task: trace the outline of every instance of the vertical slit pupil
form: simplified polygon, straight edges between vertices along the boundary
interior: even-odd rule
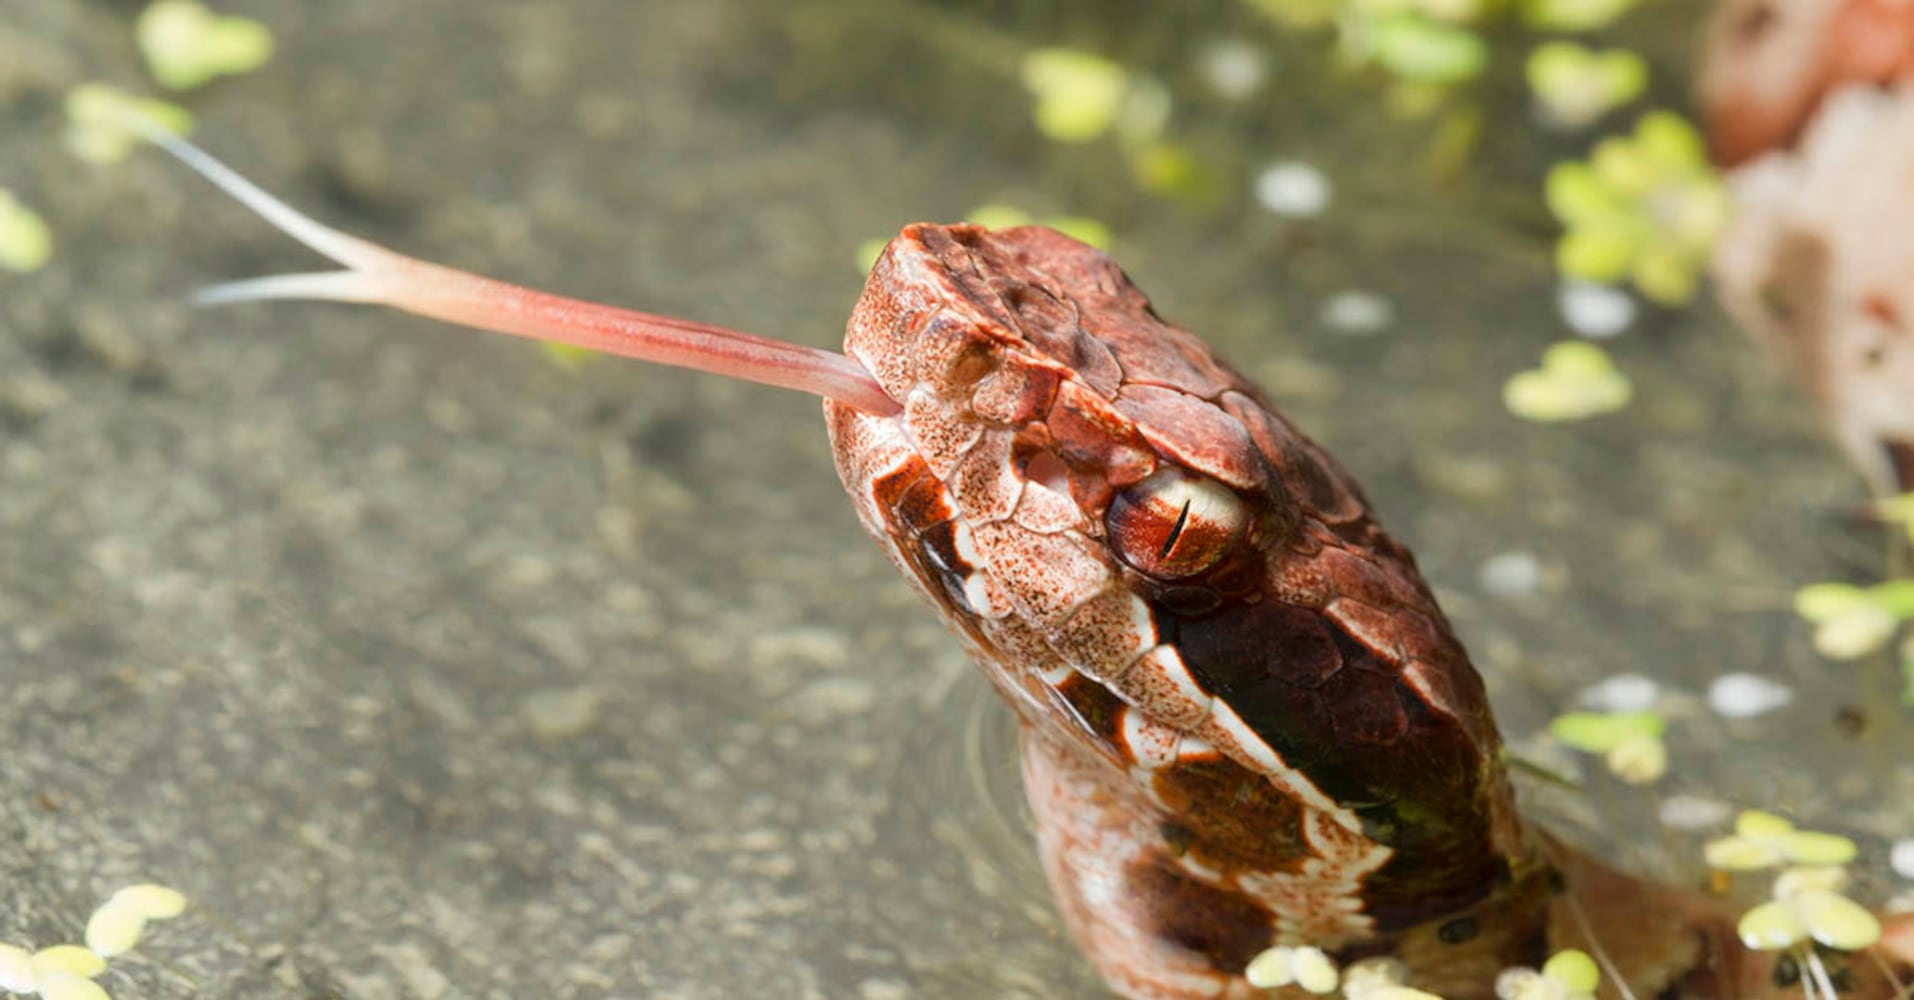
[[[1166,559],[1185,527],[1189,516],[1191,501],[1186,499],[1181,508],[1178,516],[1163,544],[1158,554],[1158,560]]]

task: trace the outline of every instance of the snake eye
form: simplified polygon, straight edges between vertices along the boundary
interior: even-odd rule
[[[1123,561],[1149,576],[1171,579],[1187,578],[1214,565],[1232,550],[1249,519],[1246,501],[1226,487],[1208,478],[1198,478],[1168,467],[1115,495],[1105,517],[1112,547]]]

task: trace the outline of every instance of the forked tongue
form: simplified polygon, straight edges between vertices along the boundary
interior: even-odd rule
[[[201,305],[295,298],[374,303],[466,326],[809,392],[876,415],[892,415],[900,409],[863,367],[845,355],[742,333],[721,327],[556,296],[411,258],[323,225],[277,199],[187,141],[142,120],[133,127],[228,194],[299,242],[342,265],[346,270],[269,276],[212,286],[194,296]]]

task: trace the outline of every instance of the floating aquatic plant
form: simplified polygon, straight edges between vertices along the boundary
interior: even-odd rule
[[[1598,30],[1609,26],[1635,6],[1640,0],[1522,0],[1520,7],[1523,19],[1532,29],[1555,32],[1577,32]]]
[[[20,273],[32,272],[44,266],[52,255],[53,244],[51,230],[40,216],[24,205],[9,191],[0,188],[0,269]]]
[[[1090,142],[1114,128],[1132,88],[1131,76],[1122,66],[1101,56],[1077,50],[1060,48],[1041,48],[1024,56],[1020,73],[1023,84],[1035,100],[1034,115],[1037,126],[1051,140],[1069,143]]]
[[[1641,56],[1626,49],[1593,50],[1572,42],[1556,41],[1539,46],[1530,55],[1525,66],[1528,86],[1548,119],[1566,128],[1581,128],[1594,123],[1607,113],[1638,98],[1646,89],[1649,68]]]
[[[185,910],[186,898],[178,890],[155,884],[140,884],[119,889],[89,919],[84,935],[88,949],[104,959],[114,957],[134,947],[149,921],[175,918]]]
[[[1398,94],[1397,107],[1426,108],[1447,89],[1480,76],[1490,63],[1491,49],[1482,32],[1515,6],[1529,27],[1552,32],[1589,30],[1607,26],[1635,5],[1636,0],[1525,0],[1513,5],[1500,0],[1244,0],[1253,9],[1288,28],[1336,26],[1341,57],[1353,65],[1375,65],[1409,88],[1408,101]],[[1531,62],[1531,79],[1544,78],[1534,89],[1558,96],[1565,108],[1579,109],[1589,120],[1639,95],[1646,81],[1646,66],[1638,56],[1618,51],[1578,60],[1579,47],[1548,45]],[[1585,110],[1592,104],[1600,107],[1590,114]]]
[[[1488,67],[1489,46],[1475,31],[1465,25],[1429,16],[1422,10],[1409,8],[1381,15],[1359,30],[1344,31],[1345,50],[1359,61],[1371,60],[1394,76],[1413,84],[1442,86],[1460,83],[1477,77]]]
[[[1601,980],[1599,969],[1593,959],[1585,952],[1575,949],[1565,949],[1552,954],[1540,970],[1529,967],[1506,968],[1496,979],[1495,990],[1498,1000],[1592,1000]]]
[[[1069,144],[1089,143],[1113,134],[1119,140],[1138,186],[1161,195],[1202,196],[1212,187],[1208,173],[1188,149],[1164,137],[1174,107],[1168,88],[1151,76],[1131,71],[1105,57],[1074,49],[1050,47],[1033,50],[1022,58],[1020,78],[1034,99],[1033,116],[1038,129],[1054,141]]]
[[[137,97],[117,88],[102,84],[91,83],[78,86],[68,92],[65,103],[68,122],[66,141],[70,150],[83,159],[97,163],[109,163],[124,160],[134,148],[146,140],[128,126],[129,119],[143,118],[166,130],[182,135],[190,131],[193,123],[192,114],[180,106],[161,100]]]
[[[241,74],[255,70],[269,60],[274,46],[272,34],[264,24],[248,18],[216,15],[195,0],[157,0],[142,11],[135,25],[136,41],[152,75],[162,85],[173,90],[190,90],[221,76]]]
[[[1737,817],[1734,834],[1709,841],[1703,853],[1708,865],[1722,872],[1782,868],[1770,889],[1770,898],[1745,912],[1737,923],[1737,936],[1752,950],[1790,953],[1794,962],[1831,997],[1836,991],[1816,946],[1850,953],[1868,948],[1882,940],[1883,924],[1868,909],[1844,894],[1849,878],[1845,867],[1859,853],[1853,841],[1837,834],[1799,829],[1788,819],[1760,810],[1745,810]]]
[[[1769,900],[1744,913],[1736,928],[1744,944],[1756,950],[1777,951],[1801,947],[1811,941],[1841,951],[1857,951],[1871,946],[1881,939],[1882,927],[1878,919],[1864,907],[1843,894],[1848,881],[1846,869],[1837,865],[1817,865],[1785,869],[1776,880]]]
[[[1340,974],[1335,961],[1319,948],[1304,946],[1277,946],[1266,950],[1255,957],[1245,969],[1245,977],[1252,986],[1262,989],[1273,989],[1293,985],[1313,994],[1322,995],[1334,992],[1340,983]]]
[[[1339,60],[1354,68],[1375,68],[1391,82],[1387,100],[1394,113],[1406,118],[1423,117],[1447,105],[1449,97],[1464,84],[1481,76],[1491,61],[1491,49],[1478,29],[1503,6],[1502,0],[1244,0],[1253,9],[1287,29],[1334,26]]]
[[[1775,951],[1793,948],[1810,940],[1840,951],[1856,951],[1869,947],[1880,939],[1882,929],[1878,920],[1864,907],[1843,895],[1825,890],[1808,890],[1789,898],[1778,898],[1759,905],[1747,912],[1737,924],[1737,931],[1746,946],[1756,950]]]
[[[1624,781],[1633,784],[1649,784],[1663,776],[1668,768],[1668,753],[1663,738],[1666,728],[1666,719],[1654,711],[1619,711],[1615,712],[1574,712],[1557,717],[1549,724],[1549,733],[1562,744],[1584,752],[1602,754],[1609,770]]]
[[[1292,986],[1314,995],[1326,995],[1338,992],[1346,1000],[1442,1000],[1440,996],[1405,985],[1406,966],[1398,959],[1382,957],[1362,959],[1341,970],[1333,958],[1318,947],[1280,945],[1265,950],[1253,958],[1243,973],[1249,983],[1258,989],[1277,990]]]
[[[1567,230],[1556,246],[1557,268],[1568,278],[1599,283],[1614,283],[1628,278],[1647,298],[1665,305],[1679,305],[1692,299],[1715,240],[1727,221],[1730,206],[1724,184],[1706,158],[1703,143],[1691,124],[1669,111],[1653,111],[1641,117],[1632,136],[1615,136],[1599,142],[1589,160],[1557,164],[1547,177],[1546,194],[1549,207]]]
[[[1632,385],[1626,376],[1616,369],[1607,353],[1597,346],[1581,341],[1562,341],[1545,350],[1540,368],[1517,373],[1504,384],[1504,403],[1512,413],[1525,419],[1541,422],[1555,422],[1582,419],[1618,410],[1627,404],[1632,394]]]
[[[1895,580],[1867,587],[1838,583],[1823,583],[1806,586],[1795,592],[1794,607],[1796,613],[1816,626],[1813,641],[1815,649],[1824,656],[1840,660],[1856,659],[1884,648],[1904,622],[1914,619],[1914,580]]]
[[[1784,866],[1839,866],[1851,862],[1858,852],[1853,840],[1835,834],[1797,829],[1790,820],[1762,810],[1748,809],[1739,814],[1733,834],[1710,841],[1704,847],[1704,857],[1709,867],[1726,871],[1745,871]]]
[[[134,948],[149,921],[176,918],[186,908],[185,896],[173,889],[151,883],[121,888],[90,916],[85,933],[86,945],[62,944],[32,951],[16,945],[0,943],[0,991],[41,996],[42,1000],[108,1000],[108,993],[94,981],[106,970],[107,960]]]

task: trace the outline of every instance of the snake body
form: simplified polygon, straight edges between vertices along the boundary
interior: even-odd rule
[[[1389,954],[1406,961],[1412,982],[1454,998],[1489,995],[1496,971],[1569,945],[1595,946],[1637,995],[1754,996],[1773,989],[1768,961],[1740,949],[1729,918],[1709,902],[1628,879],[1554,843],[1518,819],[1484,686],[1404,548],[1384,532],[1350,476],[1192,334],[1165,322],[1108,256],[1048,229],[912,225],[884,251],[849,322],[845,348],[903,409],[880,416],[828,399],[824,405],[839,472],[865,526],[943,617],[1021,720],[1025,782],[1047,874],[1071,931],[1119,995],[1169,999],[1267,996],[1242,977],[1251,956],[1277,943],[1317,945],[1346,959]]]

